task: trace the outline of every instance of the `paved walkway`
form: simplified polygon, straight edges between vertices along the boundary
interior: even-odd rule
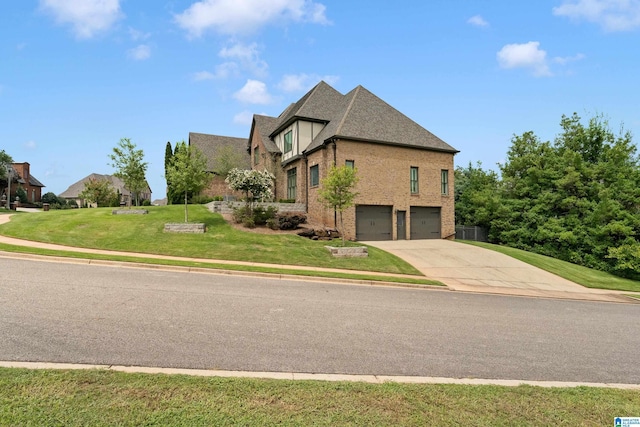
[[[443,283],[452,290],[461,291],[541,297],[620,302],[629,302],[633,300],[616,291],[587,288],[503,254],[490,250],[454,241],[433,239],[435,240],[411,240],[364,242],[396,255],[411,264],[428,277]]]

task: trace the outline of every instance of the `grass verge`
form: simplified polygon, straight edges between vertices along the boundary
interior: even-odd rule
[[[0,425],[94,426],[119,425],[172,425],[177,426],[218,425],[414,425],[535,426],[612,425],[614,417],[640,415],[640,394],[636,391],[599,388],[543,388],[523,385],[518,387],[402,384],[396,383],[375,384],[340,382],[270,380],[233,378],[208,378],[154,374],[130,374],[108,371],[61,371],[0,368]]]
[[[184,206],[148,207],[149,215],[112,215],[112,208],[81,209],[17,215],[8,223],[0,226],[0,234],[21,239],[78,247],[185,257],[333,268],[398,274],[423,275],[414,267],[397,257],[376,248],[369,247],[369,256],[365,258],[334,258],[324,247],[326,242],[314,241],[294,235],[266,235],[237,230],[227,224],[221,216],[210,212],[203,205],[193,205],[189,207],[189,221],[205,223],[208,231],[204,234],[176,234],[163,232],[165,222],[184,222]]]
[[[604,272],[581,266],[546,256],[510,247],[480,242],[457,240],[460,242],[496,251],[512,257],[526,263],[562,277],[573,282],[589,288],[593,288],[636,292],[640,292],[640,282],[623,278]]]
[[[53,250],[11,245],[0,243],[0,251],[12,253],[19,253],[75,259],[111,261],[129,263],[162,266],[171,266],[217,270],[264,273],[276,275],[289,275],[307,277],[317,277],[343,279],[359,281],[386,282],[425,286],[445,286],[441,282],[415,277],[381,276],[374,273],[370,274],[345,273],[337,272],[315,271],[300,269],[291,269],[268,267],[263,267],[252,265],[243,265],[227,264],[212,262],[208,263],[202,262],[147,258],[128,256],[95,254]]]

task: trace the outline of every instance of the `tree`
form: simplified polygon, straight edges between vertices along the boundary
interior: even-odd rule
[[[499,205],[499,198],[498,194],[499,182],[499,178],[496,172],[483,170],[480,161],[474,167],[471,162],[466,168],[457,167],[455,171],[455,221],[457,225],[480,226],[488,229]]]
[[[553,142],[542,142],[532,131],[513,137],[505,162],[501,167],[501,179],[494,194],[485,191],[483,197],[474,199],[474,188],[462,186],[460,200],[471,199],[477,215],[490,200],[495,209],[485,211],[490,218],[490,241],[523,249],[631,278],[640,278],[640,176],[640,161],[630,133],[623,130],[616,134],[610,130],[607,120],[600,116],[593,117],[585,125],[577,114],[562,117],[560,125],[562,130]]]
[[[235,191],[240,191],[244,193],[249,215],[253,215],[253,201],[257,199],[270,199],[273,197],[272,186],[276,176],[265,170],[247,170],[235,168],[230,170],[225,181],[229,186],[229,188]]]
[[[195,147],[187,145],[183,142],[178,144],[185,148],[176,151],[168,167],[166,177],[167,181],[171,183],[172,188],[175,193],[184,195],[185,215],[185,222],[188,222],[188,197],[189,193],[198,193],[207,186],[210,180],[210,176],[206,170],[207,163],[204,155]]]
[[[7,177],[7,166],[14,162],[13,161],[12,157],[3,150],[0,150],[0,180],[5,181],[6,183]]]
[[[333,165],[326,178],[322,179],[319,194],[319,201],[325,206],[333,209],[339,213],[340,225],[340,232],[342,235],[342,244],[344,247],[345,241],[344,235],[343,212],[348,208],[353,206],[355,199],[359,193],[355,192],[354,189],[358,182],[357,169],[346,166],[337,167]]]
[[[90,178],[85,184],[84,190],[79,194],[79,198],[83,199],[89,203],[95,203],[96,207],[103,206],[112,206],[119,202],[117,193],[116,192],[109,181],[105,179],[100,179]]]
[[[116,169],[115,176],[119,178],[124,182],[126,189],[130,191],[135,198],[136,206],[139,206],[139,194],[147,188],[146,173],[148,163],[143,161],[144,157],[143,150],[137,149],[135,144],[128,138],[122,138],[117,146],[113,148],[113,153],[108,156],[114,162],[110,165]]]
[[[216,174],[225,178],[226,178],[232,169],[241,169],[244,163],[244,155],[230,145],[225,145],[220,147],[216,150],[213,169]]]
[[[164,166],[165,170],[166,189],[167,199],[167,203],[170,204],[172,203],[172,197],[171,184],[168,178],[167,179],[169,167],[171,166],[173,159],[173,151],[170,140],[166,143],[165,154]]]

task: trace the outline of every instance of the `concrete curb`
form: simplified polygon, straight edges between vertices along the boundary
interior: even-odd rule
[[[277,280],[289,280],[350,285],[388,287],[448,291],[449,289],[445,286],[373,280],[340,278],[300,275],[281,273],[272,273],[237,270],[230,270],[222,268],[187,267],[159,264],[150,264],[134,262],[116,261],[94,259],[74,258],[9,252],[0,251],[0,258],[26,259],[47,262],[58,262],[74,264],[143,269],[188,273],[223,275],[231,275],[258,278],[265,278]],[[373,271],[370,275],[377,275]],[[216,264],[214,259],[211,264]],[[304,266],[299,268],[304,271]],[[358,274],[357,271],[351,274]],[[308,271],[312,273],[313,269]]]
[[[489,385],[511,387],[526,385],[548,388],[567,388],[584,387],[607,388],[627,390],[640,390],[640,384],[573,382],[522,380],[483,379],[473,378],[456,378],[409,376],[372,375],[331,374],[282,372],[261,372],[191,369],[110,365],[61,363],[0,361],[0,367],[39,370],[100,370],[130,373],[180,375],[203,377],[238,378],[254,378],[301,381],[332,381],[361,382],[374,384],[393,383],[416,384],[445,384],[468,385]]]

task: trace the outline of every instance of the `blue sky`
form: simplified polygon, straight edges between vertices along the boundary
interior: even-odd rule
[[[154,199],[165,196],[164,155],[166,142],[186,141],[190,131],[248,138],[252,113],[277,115],[322,78],[343,93],[362,85],[457,149],[456,165],[479,161],[488,169],[504,160],[512,136],[531,130],[545,140],[552,140],[559,131],[560,116],[576,112],[584,118],[603,113],[616,131],[622,125],[638,137],[640,126],[640,0],[490,0],[371,1],[301,0],[12,0],[0,4],[0,146],[19,162],[30,162],[32,174],[56,194],[90,173],[114,173],[107,157],[121,138],[128,137],[144,152]]]

